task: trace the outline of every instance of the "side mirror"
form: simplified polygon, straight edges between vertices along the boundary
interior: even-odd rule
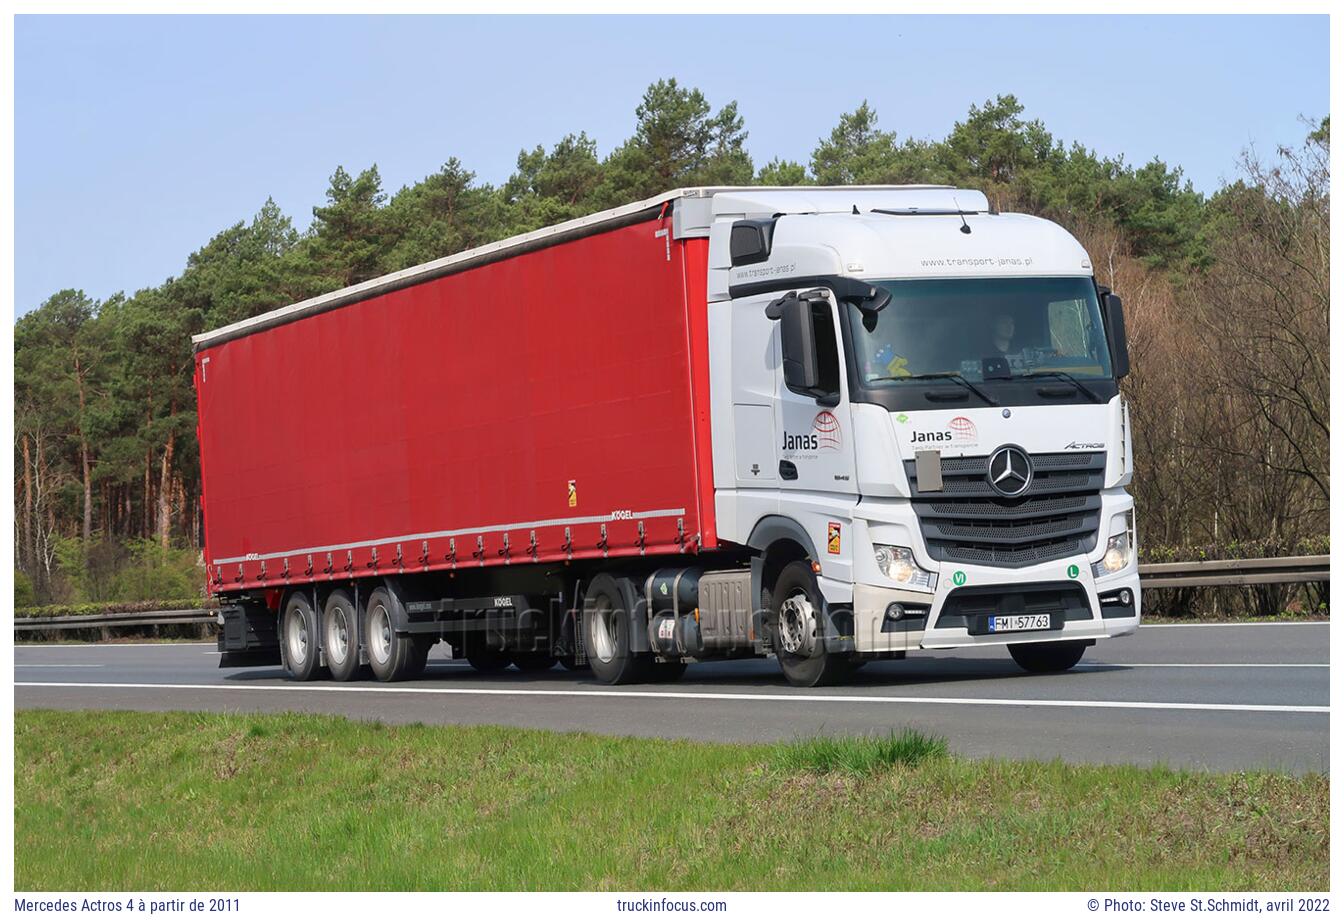
[[[1122,301],[1119,296],[1108,291],[1102,294],[1101,306],[1108,339],[1113,371],[1116,378],[1121,379],[1129,374],[1130,364]]]
[[[820,374],[812,315],[811,302],[791,295],[784,299],[779,308],[780,316],[783,372],[786,384],[792,390],[808,393],[816,391],[820,383]]]

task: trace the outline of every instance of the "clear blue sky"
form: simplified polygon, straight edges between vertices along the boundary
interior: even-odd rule
[[[585,129],[604,154],[630,135],[642,90],[661,76],[702,88],[714,106],[737,99],[758,166],[776,155],[805,162],[816,141],[865,98],[898,135],[940,139],[974,102],[1013,92],[1056,137],[1140,164],[1156,156],[1182,167],[1198,189],[1209,193],[1234,174],[1237,156],[1250,143],[1266,151],[1305,134],[1298,117],[1320,118],[1328,111],[1328,21],[1325,16],[1189,17],[894,16],[890,17],[116,17],[28,15],[16,20],[16,311],[25,312],[62,287],[78,287],[98,298],[156,284],[182,270],[186,257],[222,228],[252,216],[269,195],[304,229],[336,164],[353,171],[376,162],[389,192],[420,179],[453,155],[492,184],[507,179],[519,151]]]

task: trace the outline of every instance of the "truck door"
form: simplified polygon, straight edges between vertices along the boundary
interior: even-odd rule
[[[797,521],[810,533],[827,577],[849,579],[849,532],[853,508],[858,498],[853,432],[850,416],[843,351],[835,301],[829,294],[812,300],[813,337],[818,356],[820,387],[827,395],[794,392],[785,382],[783,373],[782,337],[778,327],[773,338],[776,360],[776,455],[780,494],[780,513]]]

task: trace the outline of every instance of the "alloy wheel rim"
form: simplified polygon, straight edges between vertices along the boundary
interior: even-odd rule
[[[388,660],[392,643],[390,618],[384,605],[378,604],[371,613],[371,644],[373,653],[381,663]]]
[[[342,607],[338,607],[333,611],[331,637],[331,649],[332,657],[342,662],[347,658],[349,647],[349,626],[346,610]]]
[[[615,657],[617,645],[615,615],[611,605],[604,600],[599,603],[592,620],[593,625],[590,630],[592,642],[592,650],[594,657],[605,663],[610,661]]]
[[[815,609],[806,594],[800,591],[786,599],[781,606],[778,621],[778,630],[781,647],[785,652],[796,655],[807,656],[811,655],[816,627]]]
[[[302,665],[307,661],[309,641],[306,618],[301,612],[291,612],[286,629],[290,655],[295,665]]]

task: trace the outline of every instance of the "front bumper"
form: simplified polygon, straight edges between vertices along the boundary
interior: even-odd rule
[[[1021,570],[1009,570],[963,566],[941,573],[938,589],[932,594],[857,583],[853,595],[855,650],[861,653],[892,652],[1043,641],[1091,640],[1133,634],[1142,620],[1139,579],[1136,568],[1095,581],[1085,560],[1065,560]],[[975,590],[979,600],[992,599],[997,592],[1010,596],[1037,588],[1058,586],[1076,583],[1086,601],[1061,614],[1061,628],[1039,631],[977,635],[965,617],[949,601],[957,591]],[[1103,598],[1113,600],[1125,588],[1131,592],[1133,602],[1128,608],[1116,603],[1102,603]],[[888,620],[887,609],[892,603],[901,603],[907,614],[899,620]],[[1077,565],[1078,575],[1069,577],[1070,564]],[[965,576],[953,583],[956,571]]]

